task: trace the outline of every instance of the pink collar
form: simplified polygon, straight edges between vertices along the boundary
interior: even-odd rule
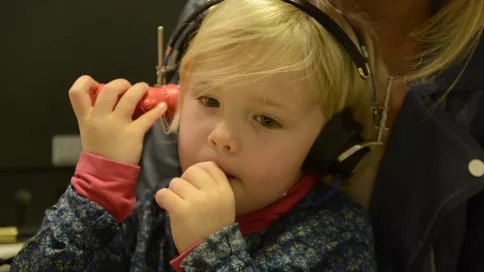
[[[239,228],[242,234],[249,234],[258,232],[267,227],[286,213],[303,198],[304,198],[313,186],[318,178],[318,175],[314,174],[310,174],[303,177],[288,191],[286,196],[278,201],[260,210],[236,217],[236,220],[239,224]]]

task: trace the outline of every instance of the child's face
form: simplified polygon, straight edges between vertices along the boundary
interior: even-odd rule
[[[207,161],[215,161],[228,177],[235,196],[237,215],[245,214],[265,207],[276,201],[298,181],[301,175],[301,166],[314,141],[322,128],[323,118],[317,104],[309,98],[308,92],[302,90],[301,83],[295,82],[295,76],[287,73],[272,76],[262,82],[248,84],[231,88],[215,89],[205,88],[198,85],[190,86],[194,79],[189,79],[185,84],[186,91],[181,109],[179,133],[179,152],[182,171],[197,163]]]

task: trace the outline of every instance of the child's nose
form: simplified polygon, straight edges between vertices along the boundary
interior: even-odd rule
[[[238,151],[239,147],[239,143],[237,139],[235,139],[234,134],[229,131],[225,125],[218,125],[220,126],[216,126],[208,138],[208,143],[212,146],[220,151],[234,153]]]

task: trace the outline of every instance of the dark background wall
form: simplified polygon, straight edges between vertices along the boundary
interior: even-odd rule
[[[65,189],[73,172],[71,167],[53,167],[51,161],[51,140],[55,134],[78,134],[77,124],[68,99],[68,89],[80,75],[89,74],[101,83],[122,77],[134,83],[144,81],[154,85],[156,79],[155,68],[157,59],[156,30],[159,25],[163,25],[168,38],[186,1],[178,0],[146,0],[142,1],[122,0],[95,0],[73,1],[54,0],[38,1],[29,0],[21,1],[0,1],[0,188],[0,226],[13,225],[22,219],[27,226],[40,224],[45,208],[55,203],[58,197]],[[25,216],[20,216],[20,206],[14,198],[21,188],[32,194],[31,201],[25,210]]]

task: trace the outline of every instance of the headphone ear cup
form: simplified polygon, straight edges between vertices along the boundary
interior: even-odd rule
[[[370,149],[365,148],[354,154],[342,162],[338,162],[339,155],[355,145],[363,144],[364,140],[361,134],[363,126],[354,119],[350,109],[345,109],[333,117],[322,130],[320,134],[315,141],[303,164],[303,170],[308,171],[315,171],[324,176],[329,174],[336,175],[340,175],[346,178],[350,176],[356,166]]]

